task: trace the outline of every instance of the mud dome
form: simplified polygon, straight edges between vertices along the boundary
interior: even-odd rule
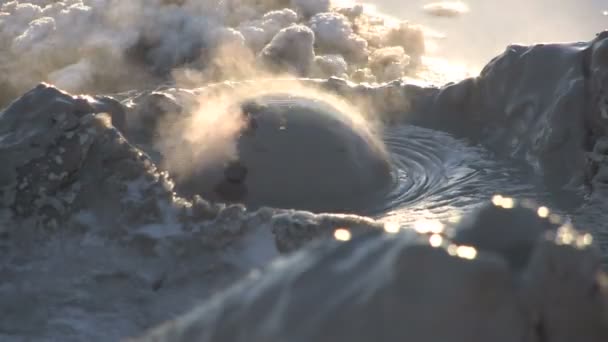
[[[237,155],[234,159],[220,163],[221,169],[207,169],[197,170],[187,179],[177,184],[176,191],[191,196],[197,194],[214,201],[243,203],[250,208],[264,206],[326,212],[347,212],[360,211],[377,201],[391,183],[391,166],[381,141],[365,126],[328,104],[318,100],[284,94],[274,94],[246,101],[241,105],[246,124],[238,139]]]

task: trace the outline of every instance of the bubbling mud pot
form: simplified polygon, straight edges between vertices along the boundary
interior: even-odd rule
[[[386,126],[383,131],[383,138],[391,161],[394,176],[391,189],[382,199],[369,208],[367,213],[402,224],[411,223],[421,219],[456,220],[463,214],[476,208],[486,199],[497,193],[508,194],[539,199],[545,198],[546,194],[538,185],[530,182],[525,168],[501,160],[481,146],[472,146],[465,141],[440,131],[409,125]]]
[[[319,212],[352,213],[396,220],[402,224],[421,218],[411,214],[413,210],[428,219],[450,219],[449,215],[459,215],[475,207],[495,193],[516,194],[538,198],[542,196],[540,188],[521,181],[526,178],[525,170],[501,161],[481,146],[473,146],[446,133],[406,124],[375,126],[359,118],[353,119],[353,114],[344,112],[321,99],[284,93],[266,95],[244,101],[240,105],[245,122],[237,136],[237,153],[220,162],[201,167],[184,179],[177,178],[176,191],[187,196],[198,195],[215,201],[244,204],[253,210],[262,206]],[[382,113],[375,113],[375,117],[382,117]]]

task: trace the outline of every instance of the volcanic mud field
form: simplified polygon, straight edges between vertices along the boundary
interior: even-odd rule
[[[0,212],[0,341],[363,341],[608,341],[608,276],[604,273],[608,244],[605,221],[608,139],[608,33],[604,31],[584,42],[508,46],[476,75],[447,73],[424,50],[434,37],[426,27],[384,16],[364,5],[321,1],[94,1],[10,1],[0,5]]]

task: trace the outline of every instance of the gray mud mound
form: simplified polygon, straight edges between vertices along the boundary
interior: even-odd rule
[[[530,165],[546,184],[558,188],[566,186],[575,187],[585,183],[599,190],[603,189],[605,142],[608,114],[606,86],[608,69],[605,61],[608,48],[608,33],[603,32],[590,42],[567,44],[541,44],[530,46],[513,45],[486,65],[479,76],[439,88],[420,88],[409,86],[400,86],[402,91],[410,100],[411,111],[404,118],[409,122],[447,131],[483,144],[504,157],[521,160]]]
[[[2,141],[0,148],[0,159],[5,166],[1,174],[1,183],[3,216],[5,220],[14,219],[12,223],[46,227],[57,227],[69,221],[77,212],[86,210],[92,212],[96,219],[108,226],[132,229],[137,226],[170,221],[189,229],[203,225],[227,214],[241,228],[247,214],[241,206],[230,207],[225,210],[225,205],[211,204],[197,196],[190,200],[177,197],[173,190],[173,183],[166,172],[159,171],[151,158],[129,142],[112,124],[125,127],[124,110],[119,103],[108,97],[100,98],[73,96],[45,84],[41,84],[14,102],[0,114]],[[281,221],[282,211],[273,211],[271,215],[260,213],[268,223],[275,218]],[[346,224],[364,222],[364,219],[343,217]],[[328,221],[342,222],[339,217],[326,216]]]
[[[484,242],[484,230],[493,228],[483,217],[479,217],[463,228],[473,232],[469,237],[471,243],[468,247],[455,245],[446,240],[432,248],[428,243],[438,239],[412,232],[393,235],[374,233],[363,235],[346,243],[328,242],[316,244],[275,263],[262,273],[244,281],[190,313],[157,328],[137,341],[369,341],[528,341],[604,341],[608,336],[608,318],[604,315],[608,304],[608,288],[596,254],[588,245],[588,237],[570,228],[554,229],[539,220],[535,211],[521,207],[504,209],[491,206],[479,212],[481,216],[502,212],[504,226],[522,226],[530,229],[520,240],[503,241],[501,248],[488,248],[480,252],[471,247]],[[510,266],[510,254],[501,252],[520,245],[529,256],[516,269]],[[522,247],[522,239],[535,242]]]
[[[108,98],[75,97],[47,85],[41,84],[10,105],[0,116],[3,140],[0,149],[0,159],[5,166],[2,173],[2,205],[8,217],[14,216],[17,222],[28,222],[35,225],[56,227],[68,220],[79,210],[92,210],[101,221],[111,225],[128,225],[132,223],[161,219],[162,202],[171,203],[172,185],[166,174],[159,173],[153,163],[140,151],[129,144],[115,127],[125,127],[124,113],[120,105]],[[129,186],[137,183],[137,187]]]

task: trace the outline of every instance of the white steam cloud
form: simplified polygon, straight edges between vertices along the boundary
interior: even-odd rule
[[[457,1],[447,1],[441,2],[431,3],[423,6],[423,10],[427,13],[431,15],[443,17],[456,17],[465,14],[469,12],[469,8],[467,4],[463,2]]]
[[[202,72],[205,76],[201,81],[214,81],[235,78],[227,67],[234,67],[234,63],[225,63],[216,59],[233,55],[236,48],[239,56],[244,55],[250,66],[237,68],[239,78],[252,78],[248,71],[257,73],[262,66],[273,65],[264,71],[287,73],[303,76],[357,78],[364,74],[367,81],[386,80],[388,74],[395,78],[405,76],[412,70],[389,65],[390,71],[378,70],[378,63],[370,70],[369,59],[375,50],[394,46],[401,47],[406,56],[400,60],[419,60],[424,53],[424,42],[420,28],[407,23],[387,25],[384,20],[364,11],[362,5],[352,4],[337,6],[326,0],[104,0],[31,0],[4,2],[0,7],[0,44],[3,48],[0,58],[0,87],[3,91],[2,104],[41,81],[47,81],[71,92],[116,92],[134,88],[151,87],[168,80],[174,70],[187,68]],[[226,53],[225,45],[230,45],[230,53]]]

